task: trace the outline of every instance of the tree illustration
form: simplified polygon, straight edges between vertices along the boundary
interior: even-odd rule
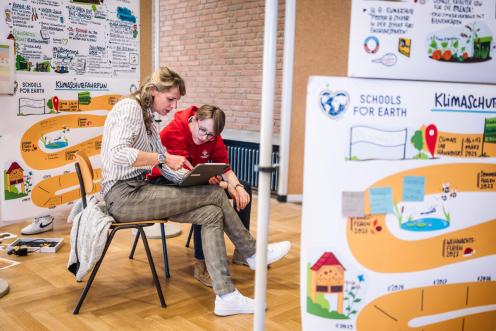
[[[414,146],[419,152],[418,156],[421,157],[422,153],[422,150],[424,146],[424,141],[423,134],[421,130],[417,130],[414,134],[411,139],[411,142]]]

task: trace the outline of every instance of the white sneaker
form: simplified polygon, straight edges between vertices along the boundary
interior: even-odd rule
[[[267,252],[267,265],[271,264],[279,260],[288,254],[292,244],[288,241],[282,241],[284,242],[273,243],[268,245]],[[255,270],[256,268],[256,253],[253,256],[246,258],[246,262],[247,262],[250,269]]]
[[[45,215],[47,216],[36,217],[32,223],[25,227],[21,230],[21,234],[25,235],[29,235],[36,234],[48,231],[53,230],[53,225],[54,217],[50,215]]]
[[[236,289],[234,292],[224,295],[222,299],[219,295],[216,296],[215,303],[214,313],[218,316],[227,316],[239,314],[253,314],[255,309],[255,304],[254,300],[244,296]]]

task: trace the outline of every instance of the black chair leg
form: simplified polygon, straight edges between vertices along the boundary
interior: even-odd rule
[[[192,223],[190,230],[187,241],[185,247],[188,247],[189,248],[190,243],[193,233],[193,225]]]
[[[100,259],[95,266],[81,295],[76,306],[73,311],[73,314],[79,314],[80,309],[93,282],[96,275],[109,247],[112,240],[117,230],[118,229],[112,229],[112,230],[108,238],[101,257]]]
[[[162,308],[166,307],[165,299],[164,298],[159,280],[156,271],[152,256],[149,248],[146,236],[142,227],[140,226],[139,225],[138,230],[140,232],[145,249],[149,263],[152,274],[153,280],[155,284],[158,295],[160,300],[161,306]]]
[[[166,278],[170,278],[169,264],[168,259],[168,255],[166,243],[165,227],[163,223],[161,223],[160,226],[161,230],[162,242],[163,253],[164,259],[164,270],[166,277]]]
[[[138,231],[137,231],[134,242],[132,248],[131,253],[130,251],[129,259],[133,259],[136,247],[140,236],[140,232]]]

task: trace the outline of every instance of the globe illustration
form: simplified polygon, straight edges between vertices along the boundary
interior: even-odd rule
[[[332,91],[326,90],[320,93],[320,101],[322,108],[324,112],[332,117],[338,116],[345,111],[348,104],[349,97],[347,93],[343,91],[341,91],[334,93]]]

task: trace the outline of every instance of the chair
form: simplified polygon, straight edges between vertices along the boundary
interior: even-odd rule
[[[136,229],[141,236],[144,246],[154,282],[160,302],[162,308],[166,307],[165,301],[155,267],[146,236],[142,227],[150,226],[159,222],[162,227],[166,220],[143,220],[123,223],[112,223],[109,230],[109,235],[107,240],[101,257],[96,264],[80,297],[73,311],[73,314],[78,314],[82,305],[91,286],[108,249],[116,232],[123,229]],[[79,151],[75,154],[76,158],[75,166],[80,188],[83,208],[87,207],[86,195],[95,191],[96,186],[94,183],[94,172],[90,160],[84,152]],[[168,263],[166,253],[165,236],[163,236],[164,260]],[[137,237],[133,246],[135,247],[137,242]],[[168,265],[165,265],[166,270],[168,273]]]
[[[192,224],[190,229],[188,237],[186,242],[185,247],[189,248],[190,242],[192,238],[194,227],[193,229],[193,224]]]
[[[164,271],[166,278],[170,278],[170,274],[168,260],[168,256],[166,243],[166,239],[164,223],[168,222],[166,221],[160,222],[161,235],[162,243],[162,247],[164,259]],[[137,231],[135,238],[129,257],[129,259],[133,259],[134,257],[135,250],[140,236],[141,235],[139,231]],[[190,238],[191,236],[191,232],[193,231],[193,227],[191,227]]]

